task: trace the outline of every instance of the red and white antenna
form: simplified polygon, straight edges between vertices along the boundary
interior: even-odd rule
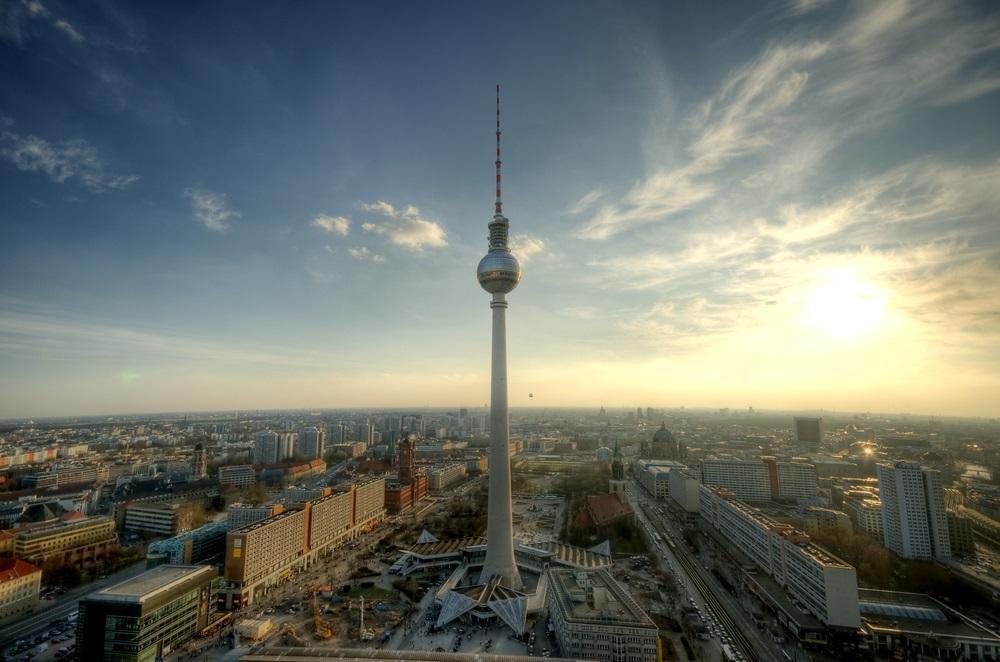
[[[496,152],[496,192],[495,215],[502,216],[501,183],[501,169],[500,146],[501,129],[500,126],[500,86],[498,83],[496,87],[497,97],[496,102],[497,106],[496,115],[497,113],[496,136],[497,143]]]

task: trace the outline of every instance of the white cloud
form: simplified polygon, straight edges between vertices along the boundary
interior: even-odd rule
[[[191,200],[193,211],[196,219],[207,228],[217,232],[225,232],[231,226],[230,219],[238,218],[242,215],[229,207],[227,194],[219,193],[200,188],[187,188],[184,192],[185,197]]]
[[[916,108],[965,102],[996,90],[1000,84],[981,59],[1000,50],[1000,16],[980,16],[971,6],[925,0],[889,0],[877,3],[858,3],[850,8],[841,24],[824,23],[815,38],[802,39],[803,31],[786,31],[797,36],[770,42],[753,61],[735,69],[693,113],[677,139],[687,148],[675,162],[653,159],[646,177],[616,199],[605,203],[577,228],[576,236],[600,241],[642,226],[669,221],[683,214],[745,215],[749,206],[758,217],[778,194],[809,194],[801,185],[841,145],[867,131],[873,131]],[[793,2],[792,12],[810,10],[823,3]],[[755,187],[745,202],[734,200],[735,190]]]
[[[331,216],[320,214],[314,218],[313,225],[320,228],[329,233],[338,234],[341,236],[347,236],[349,232],[351,221],[345,217],[339,216]]]
[[[384,263],[385,259],[384,256],[372,253],[367,247],[353,247],[348,249],[348,253],[354,258],[365,261],[370,261],[374,263]]]
[[[545,242],[542,239],[523,234],[517,234],[510,237],[510,250],[520,262],[525,263],[529,261],[536,256],[541,255],[545,252],[546,248]]]
[[[139,179],[137,175],[119,175],[108,172],[100,155],[86,140],[79,139],[58,143],[51,143],[42,138],[32,135],[24,135],[11,131],[4,131],[0,136],[0,156],[10,161],[20,170],[30,172],[42,172],[55,182],[63,183],[74,178],[91,191],[100,192],[125,188]]]
[[[605,191],[601,189],[594,189],[584,195],[571,206],[570,208],[566,210],[566,213],[572,215],[577,215],[591,208],[595,202],[605,195]]]
[[[80,42],[84,41],[84,36],[71,24],[68,21],[61,19],[54,21],[53,26],[67,35],[75,41]]]
[[[363,230],[384,236],[391,242],[409,249],[418,251],[426,247],[441,247],[447,245],[447,235],[443,228],[437,223],[423,217],[419,209],[411,205],[398,209],[383,200],[373,203],[364,203],[360,206],[364,211],[376,214],[385,218],[380,222],[367,222],[362,224]]]

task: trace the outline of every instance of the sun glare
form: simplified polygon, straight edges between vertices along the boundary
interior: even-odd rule
[[[884,315],[886,297],[882,291],[849,272],[838,271],[830,274],[824,281],[807,295],[807,313],[810,322],[833,337],[841,339],[853,339],[869,334],[879,328]]]

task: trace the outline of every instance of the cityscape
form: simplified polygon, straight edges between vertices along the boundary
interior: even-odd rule
[[[728,7],[681,3],[352,4],[348,3],[161,5],[0,0],[0,236],[6,249],[0,265],[0,661],[210,662],[421,661],[778,662],[1000,660],[1000,366],[996,325],[1000,271],[997,182],[1000,13],[987,3],[798,1]]]

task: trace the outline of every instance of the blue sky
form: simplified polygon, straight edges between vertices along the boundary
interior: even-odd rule
[[[803,1],[786,3],[441,3],[155,4],[0,0],[0,416],[298,406],[479,405],[488,399],[489,307],[473,276],[492,209],[493,85],[504,87],[505,207],[525,273],[509,309],[511,402],[536,404],[742,406],[996,415],[1000,392],[997,319],[1000,314],[1000,160],[1000,16],[988,3]]]

